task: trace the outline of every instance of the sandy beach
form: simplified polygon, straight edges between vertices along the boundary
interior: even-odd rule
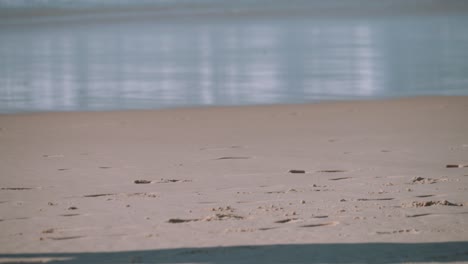
[[[468,97],[426,97],[373,101],[330,102],[317,104],[202,108],[138,111],[0,114],[0,263],[32,263],[52,261],[60,263],[381,263],[468,262]]]

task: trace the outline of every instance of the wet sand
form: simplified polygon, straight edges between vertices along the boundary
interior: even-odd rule
[[[0,115],[0,262],[61,260],[65,263],[161,262],[170,263],[282,263],[290,261],[295,263],[405,262],[468,262],[468,97],[422,97],[395,100],[242,107],[219,107],[149,111],[50,113]]]

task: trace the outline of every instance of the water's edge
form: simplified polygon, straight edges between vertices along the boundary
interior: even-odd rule
[[[13,10],[9,16],[0,16],[0,113],[47,111],[91,111],[129,109],[154,109],[195,106],[305,103],[332,100],[354,100],[433,95],[468,95],[468,15],[467,1],[393,1],[390,7],[389,2],[361,1],[346,1],[346,6],[337,1],[270,1],[268,6],[262,0],[253,6],[250,1],[231,2],[227,1],[140,1],[138,5],[110,5],[92,6],[97,2],[83,1],[81,6],[42,6],[36,7],[1,6],[7,2],[19,4],[26,1],[0,1],[0,13]],[[402,12],[388,13],[388,8]]]

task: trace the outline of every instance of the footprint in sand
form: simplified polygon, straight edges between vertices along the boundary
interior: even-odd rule
[[[422,214],[406,215],[407,218],[413,218],[426,216],[433,215],[430,213],[424,213]]]
[[[316,172],[323,173],[341,173],[346,172],[346,170],[336,169],[330,169],[326,170],[320,170]]]
[[[441,205],[444,206],[463,206],[463,204],[461,204],[450,202],[446,200],[443,200],[439,201],[413,201],[412,203],[408,204],[404,204],[403,207],[425,207]]]
[[[442,214],[426,213],[410,215],[406,215],[407,218],[410,218],[421,217],[433,215],[455,215],[464,214],[468,214],[468,212],[460,212],[456,213],[450,213]]]
[[[351,179],[353,177],[341,177],[337,178],[333,178],[329,179],[331,181],[335,181],[347,179]]]
[[[421,198],[423,198],[432,197],[436,195],[430,194],[426,195],[418,195],[414,197]]]
[[[415,177],[411,180],[411,184],[433,184],[438,182],[438,180],[436,179],[420,177]]]
[[[159,181],[155,183],[172,183],[187,182],[191,182],[191,180],[181,179],[165,179],[163,178]]]
[[[234,146],[220,147],[204,147],[199,149],[202,150],[217,150],[230,149],[234,149],[245,148],[244,146],[236,145],[232,145]]]
[[[225,206],[227,207],[216,207],[218,208],[214,207],[210,209],[210,210],[214,212],[228,212],[232,213],[236,210],[234,209],[230,206]]]
[[[81,215],[79,214],[62,214],[59,216],[67,217],[71,217]]]
[[[150,180],[134,180],[134,183],[137,184],[149,184],[153,182]]]
[[[30,190],[35,189],[37,188],[25,187],[3,187],[5,188],[0,188],[2,190],[17,190],[15,191],[20,190]]]
[[[265,227],[263,228],[257,228],[259,229],[251,228],[229,228],[225,230],[228,233],[242,233],[260,231],[266,231],[276,229],[279,227]]]
[[[122,194],[125,195],[128,197],[140,197],[157,198],[158,196],[158,194],[154,193],[138,192],[140,193],[134,193]]]
[[[270,230],[277,229],[277,227],[266,227],[264,228],[258,228],[259,231],[266,231]]]
[[[223,157],[218,158],[215,160],[230,160],[251,159],[251,157],[243,156],[225,156]]]
[[[123,195],[129,197],[137,196],[142,197],[147,197],[154,198],[158,197],[156,193],[149,193],[143,192],[140,192],[136,193],[111,193],[95,194],[85,195],[81,197],[88,198],[92,198],[99,197],[110,196]]]
[[[191,180],[179,179],[167,179],[161,178],[161,180],[157,181],[157,182],[149,180],[142,180],[144,179],[139,180],[135,180],[134,183],[137,184],[144,184],[159,183],[157,184],[164,183],[170,183],[187,182],[191,182]]]
[[[265,192],[265,194],[284,194],[287,192],[285,191],[269,191]]]
[[[0,221],[5,221],[20,220],[27,220],[32,218],[29,217],[18,217],[16,218],[2,219]]]
[[[68,240],[82,238],[85,236],[67,236],[65,237],[46,237],[46,239],[55,240]],[[41,240],[43,240],[45,239],[41,237],[40,241]]]
[[[273,222],[275,223],[287,223],[296,221],[300,220],[297,218],[286,218],[288,219],[284,219]]]
[[[301,225],[300,227],[308,228],[313,227],[330,226],[335,226],[339,224],[339,222],[337,221],[334,221],[330,222],[314,224]]]
[[[357,199],[357,201],[381,201],[394,200],[394,198],[361,198]]]
[[[312,218],[318,218],[319,219],[328,218],[328,216],[326,215],[319,215],[315,216],[312,216]]]
[[[188,219],[176,218],[172,218],[167,221],[169,223],[175,224],[180,223],[195,222],[200,221],[204,221],[208,222],[213,221],[220,221],[233,219],[234,220],[240,220],[245,218],[242,216],[237,215],[229,213],[224,214],[222,213],[216,213],[215,215],[209,216],[202,218]]]
[[[49,234],[55,232],[55,229],[54,228],[50,228],[50,229],[43,230],[42,233],[45,234]]]
[[[243,218],[245,217],[237,215],[228,213],[229,214],[216,213],[218,214],[212,215],[214,216],[209,216],[202,219],[200,220],[203,221],[219,221],[232,219],[237,220],[245,219]]]
[[[450,164],[446,165],[446,168],[464,168],[468,167],[468,164]]]
[[[384,231],[376,231],[375,233],[379,235],[395,234],[399,234],[408,233],[415,234],[419,233],[419,231],[415,229],[399,229],[401,230]]]
[[[290,172],[288,173],[299,174],[303,174],[307,172],[304,170],[292,169],[288,171]]]
[[[186,219],[176,218],[172,218],[167,221],[169,223],[175,224],[179,223],[183,223],[192,222],[200,221],[200,219]]]
[[[105,196],[109,196],[118,195],[115,193],[106,193],[102,194],[95,194],[85,195],[82,197],[89,198],[98,197]]]

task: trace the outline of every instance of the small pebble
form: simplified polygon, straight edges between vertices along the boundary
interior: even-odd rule
[[[135,180],[134,183],[137,184],[148,184],[152,182],[149,180]]]
[[[52,228],[44,230],[41,232],[44,234],[54,233],[52,232],[56,231]]]
[[[449,164],[445,166],[447,167],[445,168],[457,168],[468,167],[468,165],[451,164]]]
[[[293,169],[288,172],[290,173],[305,173],[305,170],[299,170]]]

